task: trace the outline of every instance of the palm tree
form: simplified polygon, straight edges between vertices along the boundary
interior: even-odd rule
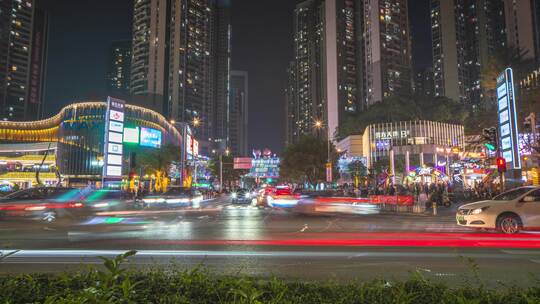
[[[530,71],[531,67],[534,67],[534,59],[527,59],[528,51],[517,47],[507,47],[501,49],[488,59],[487,63],[482,67],[481,76],[481,82],[484,93],[489,100],[494,100],[496,95],[497,78],[506,68],[510,67],[514,70],[514,79],[521,79]]]
[[[156,179],[155,183],[155,187],[156,191],[165,191],[167,187],[168,181],[168,170],[172,162],[181,160],[180,152],[180,148],[176,146],[172,145],[165,145],[158,149],[153,149],[146,151],[140,156],[139,161],[139,166],[144,169],[146,173],[150,173],[155,175]]]

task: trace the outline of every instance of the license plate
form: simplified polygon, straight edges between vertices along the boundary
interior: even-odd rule
[[[456,218],[458,222],[466,221],[465,220],[464,215],[456,215]]]

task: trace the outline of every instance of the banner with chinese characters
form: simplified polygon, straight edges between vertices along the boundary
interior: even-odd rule
[[[108,96],[107,103],[107,107],[105,115],[104,154],[103,179],[113,179],[117,180],[122,178],[122,168],[123,160],[122,162],[123,150],[123,137],[124,123],[125,101],[117,99]]]

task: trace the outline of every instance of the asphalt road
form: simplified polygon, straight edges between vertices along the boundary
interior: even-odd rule
[[[233,206],[224,201],[211,201],[198,210],[185,209],[172,212],[135,212],[103,213],[80,222],[63,222],[51,225],[34,222],[12,221],[0,221],[0,251],[16,253],[0,261],[0,273],[14,273],[44,271],[53,272],[80,269],[86,265],[98,265],[102,262],[97,256],[111,256],[133,248],[140,252],[129,262],[131,267],[143,268],[156,266],[171,267],[171,261],[177,269],[190,269],[201,265],[218,273],[276,276],[295,279],[347,281],[353,279],[404,278],[416,271],[429,278],[464,283],[479,279],[490,286],[501,281],[514,284],[535,284],[534,275],[540,280],[540,234],[522,234],[511,236],[469,230],[456,226],[452,210],[442,211],[439,216],[396,214],[342,215],[301,215],[282,210],[262,209],[249,206]]]

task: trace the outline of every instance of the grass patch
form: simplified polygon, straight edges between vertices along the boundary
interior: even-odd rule
[[[189,271],[170,269],[166,271],[157,269],[144,272],[127,270],[121,266],[136,251],[130,251],[111,259],[103,258],[106,271],[94,269],[73,274],[52,275],[44,274],[9,276],[0,276],[0,303],[151,303],[370,303],[408,303],[412,304],[453,303],[459,304],[470,303],[482,303],[521,304],[540,303],[540,282],[529,288],[510,287],[490,289],[483,286],[469,287],[452,287],[442,283],[431,282],[416,272],[406,281],[389,282],[384,280],[375,280],[367,282],[356,282],[348,284],[286,281],[277,278],[267,279],[233,276],[219,276],[199,268]]]

